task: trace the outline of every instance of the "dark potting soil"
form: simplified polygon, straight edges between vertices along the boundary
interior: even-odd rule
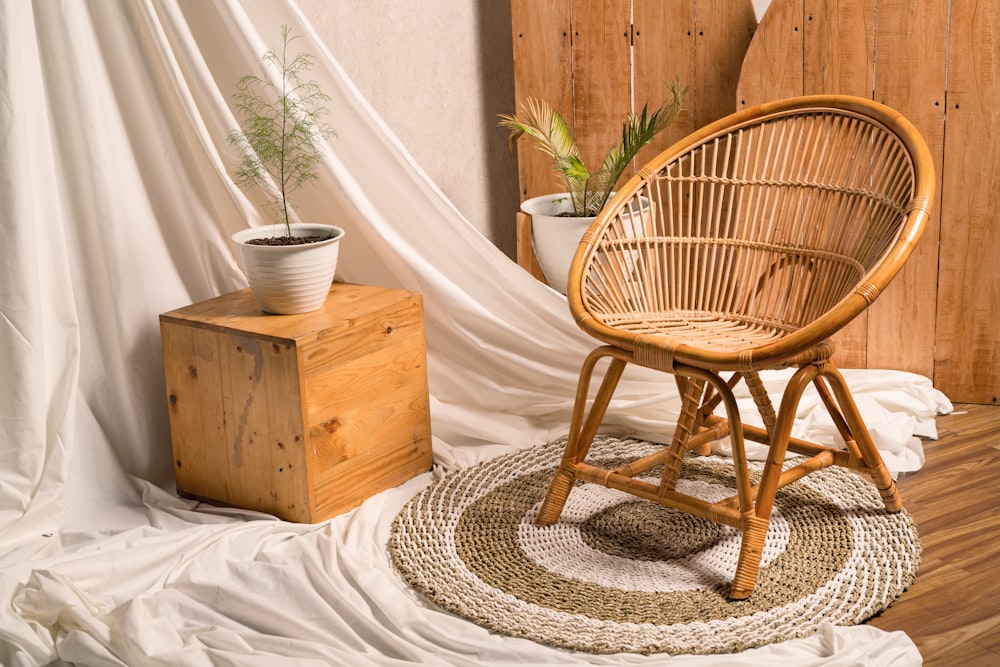
[[[290,237],[286,235],[283,236],[260,238],[248,240],[247,243],[256,245],[275,246],[281,246],[300,245],[320,242],[332,238],[330,235],[324,236],[315,235],[309,236],[294,236]]]

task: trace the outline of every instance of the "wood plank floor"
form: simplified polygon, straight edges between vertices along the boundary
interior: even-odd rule
[[[956,404],[954,414],[937,417],[939,439],[924,441],[926,460],[924,469],[898,480],[905,506],[917,522],[923,547],[922,562],[915,583],[888,609],[868,623],[887,631],[904,630],[918,646],[927,667],[975,667],[1000,665],[1000,512],[996,511],[1000,495],[1000,406]]]

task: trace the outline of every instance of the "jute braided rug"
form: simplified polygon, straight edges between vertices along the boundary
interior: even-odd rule
[[[887,514],[873,486],[856,474],[833,467],[814,474],[779,491],[755,592],[748,601],[733,602],[726,597],[738,555],[741,535],[736,530],[592,484],[576,486],[557,525],[536,528],[534,518],[562,452],[563,441],[537,448],[521,450],[446,476],[414,497],[395,518],[389,548],[397,568],[411,585],[436,604],[493,631],[553,646],[596,653],[728,653],[811,634],[823,623],[857,625],[890,605],[914,579],[919,562],[920,545],[916,529],[908,513]],[[710,500],[732,495],[731,462],[715,457],[697,457],[686,460],[678,489]],[[654,449],[648,442],[604,437],[596,440],[589,457],[607,462],[630,459]]]

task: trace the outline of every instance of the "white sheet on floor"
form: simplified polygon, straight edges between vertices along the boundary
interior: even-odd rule
[[[7,665],[397,665],[401,664],[912,665],[921,660],[908,637],[867,627],[827,629],[811,638],[726,657],[600,656],[573,654],[490,633],[422,602],[391,569],[385,548],[389,523],[404,502],[431,479],[431,473],[371,499],[354,512],[315,526],[290,524],[251,513],[199,507],[174,497],[158,324],[158,313],[246,286],[227,239],[237,228],[268,222],[226,174],[233,162],[224,138],[235,124],[227,103],[233,81],[258,67],[259,57],[289,23],[318,57],[314,75],[327,88],[336,132],[317,188],[303,194],[296,209],[303,219],[332,219],[347,230],[338,276],[344,280],[421,290],[425,298],[435,455],[447,467],[465,466],[516,447],[538,445],[565,433],[579,364],[591,344],[573,325],[562,297],[533,281],[461,218],[371,110],[289,0],[39,0],[0,3],[0,544],[0,663]],[[881,447],[895,470],[914,470],[922,463],[918,435],[933,436],[933,416],[950,408],[927,380],[907,373],[849,373]],[[614,405],[615,427],[655,439],[668,436],[677,401],[668,380],[633,372]],[[802,433],[829,434],[829,428],[806,403],[797,427]]]

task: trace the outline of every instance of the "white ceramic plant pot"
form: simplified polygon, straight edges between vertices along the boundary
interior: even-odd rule
[[[564,216],[559,214],[573,212],[569,193],[557,193],[528,199],[521,203],[521,211],[532,216],[532,243],[536,257],[548,284],[562,294],[566,293],[569,271],[571,264],[583,235],[596,219],[596,216],[582,217]],[[630,217],[632,223],[625,226],[624,233],[629,239],[642,234],[641,228],[649,210],[649,199],[639,196],[639,205],[633,204],[636,215]],[[617,194],[613,192],[609,196],[609,201]],[[638,254],[632,253],[634,259]]]
[[[332,284],[339,254],[339,243],[345,233],[342,228],[322,224],[298,223],[291,226],[293,236],[332,236],[327,240],[314,243],[286,246],[250,245],[249,240],[286,234],[284,224],[244,229],[232,235],[231,239],[238,249],[241,262],[253,293],[265,312],[282,315],[310,312],[322,307]]]
[[[521,211],[532,216],[532,243],[536,257],[548,284],[562,294],[566,293],[569,269],[582,236],[595,220],[595,216],[585,217],[567,217],[559,214],[573,212],[569,193],[558,193],[531,198],[521,203]]]

